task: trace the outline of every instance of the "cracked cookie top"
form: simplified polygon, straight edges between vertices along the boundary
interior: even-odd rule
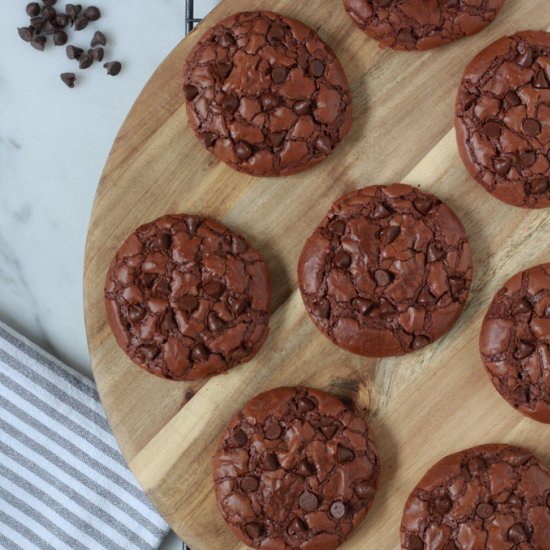
[[[355,191],[338,199],[318,227],[305,243],[299,262],[298,277],[305,306],[315,325],[338,346],[354,353],[376,357],[400,355],[426,346],[448,331],[460,315],[467,298],[472,277],[472,257],[469,243],[462,224],[453,212],[435,196],[403,184],[394,184],[389,186],[373,186]]]
[[[415,488],[405,504],[401,527],[401,543],[404,550],[421,550],[436,549],[446,550],[477,549],[506,550],[531,550],[548,548],[550,537],[550,473],[528,450],[508,445],[484,445],[459,452],[441,460],[430,469]]]
[[[189,55],[184,71],[183,91],[186,99],[189,122],[206,148],[220,159],[235,169],[256,176],[275,176],[288,175],[307,169],[326,158],[349,130],[351,123],[351,96],[347,79],[341,65],[330,48],[308,27],[300,22],[272,12],[257,11],[238,13],[219,22],[204,35]]]
[[[224,518],[232,530],[248,547],[284,550],[331,550],[343,543],[366,514],[373,501],[380,470],[378,455],[371,431],[365,422],[334,397],[321,391],[297,387],[275,389],[256,396],[230,422],[221,437],[213,461],[213,475],[218,504]]]
[[[524,414],[542,422],[550,423],[550,263],[533,267],[512,277],[495,296],[483,321],[480,338],[480,349],[483,362],[495,387],[507,402]]]
[[[105,287],[105,300],[108,320],[118,344],[135,363],[157,376],[175,380],[191,380],[225,372],[236,365],[250,360],[260,349],[268,334],[270,287],[268,268],[260,254],[241,237],[214,220],[185,215],[168,215],[141,226],[121,245],[108,271]]]
[[[460,154],[470,174],[490,193],[500,200],[512,205],[530,208],[550,207],[550,33],[525,31],[497,41],[478,54],[466,68],[457,98],[455,124]]]
[[[495,19],[505,0],[343,0],[345,9],[359,27],[366,33],[377,40],[382,47],[389,47],[400,50],[425,50],[441,46],[453,41],[479,32]]]

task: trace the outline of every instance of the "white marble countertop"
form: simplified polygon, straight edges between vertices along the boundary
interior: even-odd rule
[[[82,290],[83,257],[87,227],[97,183],[112,143],[124,118],[138,94],[154,70],[184,35],[184,0],[119,0],[112,2],[97,0],[95,4],[102,10],[103,18],[74,36],[74,45],[87,47],[94,31],[99,28],[107,35],[106,60],[120,60],[124,69],[118,77],[107,77],[100,63],[83,72],[65,57],[65,47],[55,47],[50,43],[44,52],[39,52],[19,38],[16,28],[28,24],[24,1],[4,2],[0,26],[0,319],[86,375],[91,376],[83,319]],[[216,0],[195,0],[195,15],[201,17],[216,4]],[[61,82],[59,74],[68,70],[77,73],[77,86],[71,90]],[[181,550],[181,544],[173,535],[162,549]]]

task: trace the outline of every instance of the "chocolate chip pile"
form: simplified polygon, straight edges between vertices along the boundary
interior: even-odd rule
[[[485,445],[460,452],[443,459],[430,469],[413,491],[406,504],[401,525],[401,541],[403,550],[414,550],[439,549],[443,550],[478,549],[505,550],[542,550],[550,548],[550,472],[530,453],[524,449],[503,445]]]
[[[480,350],[484,364],[497,390],[510,404],[526,415],[541,421],[550,423],[550,352],[548,346],[550,342],[550,263],[528,269],[512,277],[497,294],[490,306],[482,326],[480,341]]]
[[[327,215],[306,243],[300,258],[298,272],[300,287],[306,308],[316,326],[336,344],[355,353],[377,357],[402,354],[425,347],[449,330],[461,313],[467,298],[472,276],[472,257],[469,243],[461,222],[449,208],[434,196],[401,183],[388,186],[371,186],[351,193],[337,200]]]
[[[239,538],[253,548],[276,548],[280,550],[332,550],[348,538],[352,531],[365,516],[373,501],[380,470],[376,447],[370,430],[365,422],[334,397],[320,391],[297,387],[272,390],[254,397],[226,427],[213,460],[214,483],[220,509],[228,524]]]
[[[194,216],[168,215],[140,227],[123,243],[110,266],[105,287],[107,316],[117,342],[134,362],[155,375],[172,380],[191,380],[225,372],[236,365],[249,360],[259,351],[268,334],[270,287],[268,269],[262,257],[241,237],[215,221]]]
[[[489,192],[499,199],[512,205],[537,208],[550,206],[550,33],[528,31],[498,40],[479,54],[466,69],[457,99],[456,110],[456,128],[461,155],[471,175]]]
[[[83,7],[78,4],[66,4],[64,11],[57,11],[54,6],[58,0],[42,0],[42,2],[32,2],[26,5],[26,12],[29,17],[29,25],[18,28],[19,36],[37,50],[44,51],[50,36],[55,46],[63,46],[67,44],[69,37],[67,31],[71,28],[75,31],[81,31],[87,28],[90,23],[99,20],[101,16],[100,10],[95,6]],[[81,70],[88,69],[95,62],[102,62],[105,54],[104,47],[107,43],[107,39],[101,31],[96,31],[91,40],[89,49],[85,49],[70,45],[66,46],[66,51],[68,59],[77,61]],[[108,75],[115,76],[120,73],[122,66],[119,61],[110,61],[103,65]],[[60,75],[61,80],[69,87],[73,89],[76,79],[75,72],[65,72]]]

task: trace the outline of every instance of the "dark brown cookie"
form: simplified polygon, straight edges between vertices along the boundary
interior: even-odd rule
[[[508,445],[485,445],[466,450],[443,458],[430,469],[415,488],[406,503],[401,526],[401,548],[408,550],[483,550],[548,550],[550,546],[550,473],[528,450]]]
[[[426,346],[447,332],[458,318],[467,299],[472,276],[472,258],[469,243],[461,222],[449,208],[434,196],[404,184],[394,184],[390,186],[372,186],[353,192],[338,199],[303,248],[298,267],[299,283],[306,308],[315,325],[337,345],[354,353],[376,357],[400,355]]]
[[[389,47],[400,50],[425,50],[438,47],[458,39],[475,34],[483,29],[495,19],[505,0],[343,0],[345,9],[359,27],[366,33],[377,40],[382,47]]]
[[[373,501],[380,469],[378,456],[372,433],[363,419],[352,412],[338,399],[321,391],[298,387],[274,389],[256,396],[230,422],[222,435],[213,460],[213,473],[218,504],[224,518],[237,536],[250,547],[283,550],[333,550],[349,537],[352,531],[365,516]]]
[[[105,294],[107,317],[118,344],[137,365],[160,377],[176,380],[191,380],[225,372],[236,365],[250,360],[260,349],[268,334],[268,311],[270,299],[270,286],[268,269],[261,255],[241,237],[214,220],[185,215],[167,215],[140,227],[123,243],[112,262],[107,275]]]
[[[530,208],[550,207],[550,33],[526,31],[497,41],[478,54],[466,68],[457,98],[455,124],[460,154],[470,174],[490,193],[500,200],[512,205]]]
[[[482,358],[488,373],[495,387],[507,402],[524,414],[542,422],[550,423],[550,263],[531,268],[512,277],[494,297],[483,322],[480,338],[480,349]]]
[[[311,29],[300,22],[271,12],[241,12],[221,21],[206,33],[190,54],[184,72],[184,92],[189,120],[197,135],[208,150],[235,169],[256,176],[271,176],[288,175],[307,169],[326,158],[349,130],[351,123],[351,96],[345,73],[331,49]]]

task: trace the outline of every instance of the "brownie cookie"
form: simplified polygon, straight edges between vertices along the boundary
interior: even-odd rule
[[[472,257],[469,243],[461,222],[449,208],[434,196],[404,184],[395,184],[388,186],[372,186],[353,192],[338,199],[303,248],[298,267],[298,278],[305,306],[316,327],[339,346],[354,353],[374,357],[400,355],[426,346],[447,332],[458,318],[466,302],[472,277]]]
[[[268,269],[261,255],[241,237],[214,220],[185,215],[168,215],[141,226],[122,244],[109,268],[105,288],[107,318],[117,342],[133,361],[146,370],[160,377],[175,380],[191,380],[225,372],[236,365],[250,360],[260,349],[268,334],[268,311],[271,293]]]
[[[334,397],[323,392],[306,388],[278,388],[256,396],[230,422],[220,440],[213,462],[214,483],[219,507],[228,525],[245,544],[254,548],[285,550],[332,550],[344,542],[366,514],[373,501],[380,470],[378,455],[371,431],[365,422]]]
[[[498,40],[476,56],[466,69],[457,98],[455,124],[460,154],[470,174],[490,193],[503,202],[516,206],[539,208],[550,206],[550,33],[526,31]]]
[[[358,0],[343,0],[344,7],[356,24],[366,33],[377,40],[382,47],[389,47],[400,50],[425,50],[438,47],[458,39],[475,34],[483,29],[495,19],[505,0]]]
[[[311,29],[300,22],[269,11],[239,13],[224,19],[206,33],[189,55],[184,72],[183,92],[187,101],[188,118],[198,137],[209,151],[235,169],[256,176],[273,176],[288,175],[307,169],[326,158],[349,130],[351,123],[351,95],[344,71],[331,49]]]
[[[500,550],[548,550],[550,546],[550,472],[528,450],[508,445],[483,445],[445,457],[429,470],[412,492],[405,505],[401,528],[401,548],[408,550],[479,550],[483,549]]]
[[[550,263],[531,268],[512,277],[496,295],[489,308],[482,325],[480,339],[480,349],[482,358],[488,373],[495,387],[507,402],[524,414],[542,422],[550,423]]]

